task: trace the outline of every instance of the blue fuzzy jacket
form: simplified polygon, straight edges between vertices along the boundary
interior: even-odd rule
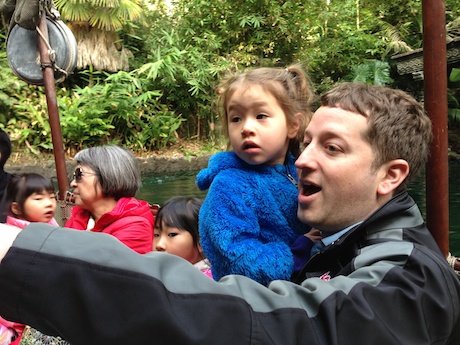
[[[200,240],[205,254],[211,263],[213,277],[217,280],[228,274],[241,274],[264,284],[276,279],[284,279],[289,280],[293,271],[294,261],[290,246],[298,236],[308,231],[309,227],[299,221],[297,217],[297,187],[289,180],[288,173],[297,181],[294,156],[289,156],[287,165],[249,165],[236,156],[235,152],[220,152],[211,157],[207,168],[200,171],[195,182],[201,190],[209,189],[199,215]]]

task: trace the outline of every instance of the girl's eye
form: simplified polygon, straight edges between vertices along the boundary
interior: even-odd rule
[[[169,233],[168,236],[170,237],[174,237],[178,235],[178,233]]]
[[[159,234],[155,233],[154,233],[153,237],[155,238],[159,238]]]
[[[263,119],[268,117],[268,115],[264,114],[258,114],[257,117],[257,119]]]
[[[242,121],[241,120],[241,118],[236,116],[231,118],[231,122],[235,122],[234,123]]]

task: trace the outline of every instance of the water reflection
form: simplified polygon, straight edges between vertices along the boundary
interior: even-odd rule
[[[193,172],[187,172],[171,174],[164,174],[160,175],[152,174],[143,176],[143,186],[137,196],[138,198],[146,200],[151,203],[156,203],[161,204],[169,198],[173,196],[181,195],[186,196],[194,196],[204,198],[206,193],[199,190],[195,183],[195,179],[197,171]],[[460,185],[458,182],[458,176],[460,176],[460,162],[449,162],[449,211],[450,233],[450,249],[453,255],[460,256]],[[426,216],[425,203],[425,180],[423,176],[415,180],[409,187],[409,192],[418,204],[424,217]]]
[[[138,198],[145,200],[151,203],[161,204],[171,197],[174,196],[194,196],[203,198],[206,196],[206,192],[201,192],[194,182],[198,171],[192,172],[188,171],[184,172],[171,174],[147,174],[142,177],[143,186],[137,195]]]
[[[460,185],[458,182],[458,176],[460,176],[460,161],[451,161],[449,164],[449,225],[450,229],[449,234],[449,245],[451,253],[456,256],[460,256]],[[409,192],[418,204],[424,218],[426,217],[426,207],[425,180],[424,176],[422,176],[412,182],[408,189]]]

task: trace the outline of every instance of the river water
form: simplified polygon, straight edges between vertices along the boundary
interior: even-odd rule
[[[184,173],[166,174],[149,174],[143,176],[143,185],[136,197],[147,201],[151,203],[161,204],[169,198],[173,196],[181,195],[186,196],[194,196],[204,198],[206,193],[199,190],[195,184],[195,177],[197,172],[182,172]],[[459,181],[460,171],[460,162],[456,161],[449,162],[449,213],[450,233],[449,237],[450,243],[450,250],[453,255],[460,256],[460,185]],[[412,183],[408,189],[411,196],[415,199],[419,206],[424,217],[425,217],[425,180],[422,175]]]

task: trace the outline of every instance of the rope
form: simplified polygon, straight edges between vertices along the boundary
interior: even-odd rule
[[[460,274],[460,259],[454,256],[453,257],[449,251],[448,256],[446,259],[449,264],[454,270],[459,276]]]
[[[43,40],[45,43],[48,49],[48,55],[51,62],[49,63],[45,63],[41,62],[40,65],[42,70],[49,67],[53,68],[54,71],[57,71],[61,73],[67,78],[68,74],[68,72],[61,68],[55,63],[56,57],[56,53],[54,49],[51,46],[48,40],[47,40],[42,32],[38,26],[36,28],[37,32]]]
[[[45,37],[43,33],[37,25],[36,30],[45,43],[48,49],[48,55],[51,63],[45,63],[41,62],[40,66],[43,71],[46,68],[53,68],[53,70],[63,74],[66,79],[69,75],[67,71],[59,67],[56,63],[56,52],[51,46],[49,42]],[[39,4],[41,15],[45,14],[46,16],[55,20],[55,21],[60,20],[60,14],[54,4],[53,0],[40,0]]]

